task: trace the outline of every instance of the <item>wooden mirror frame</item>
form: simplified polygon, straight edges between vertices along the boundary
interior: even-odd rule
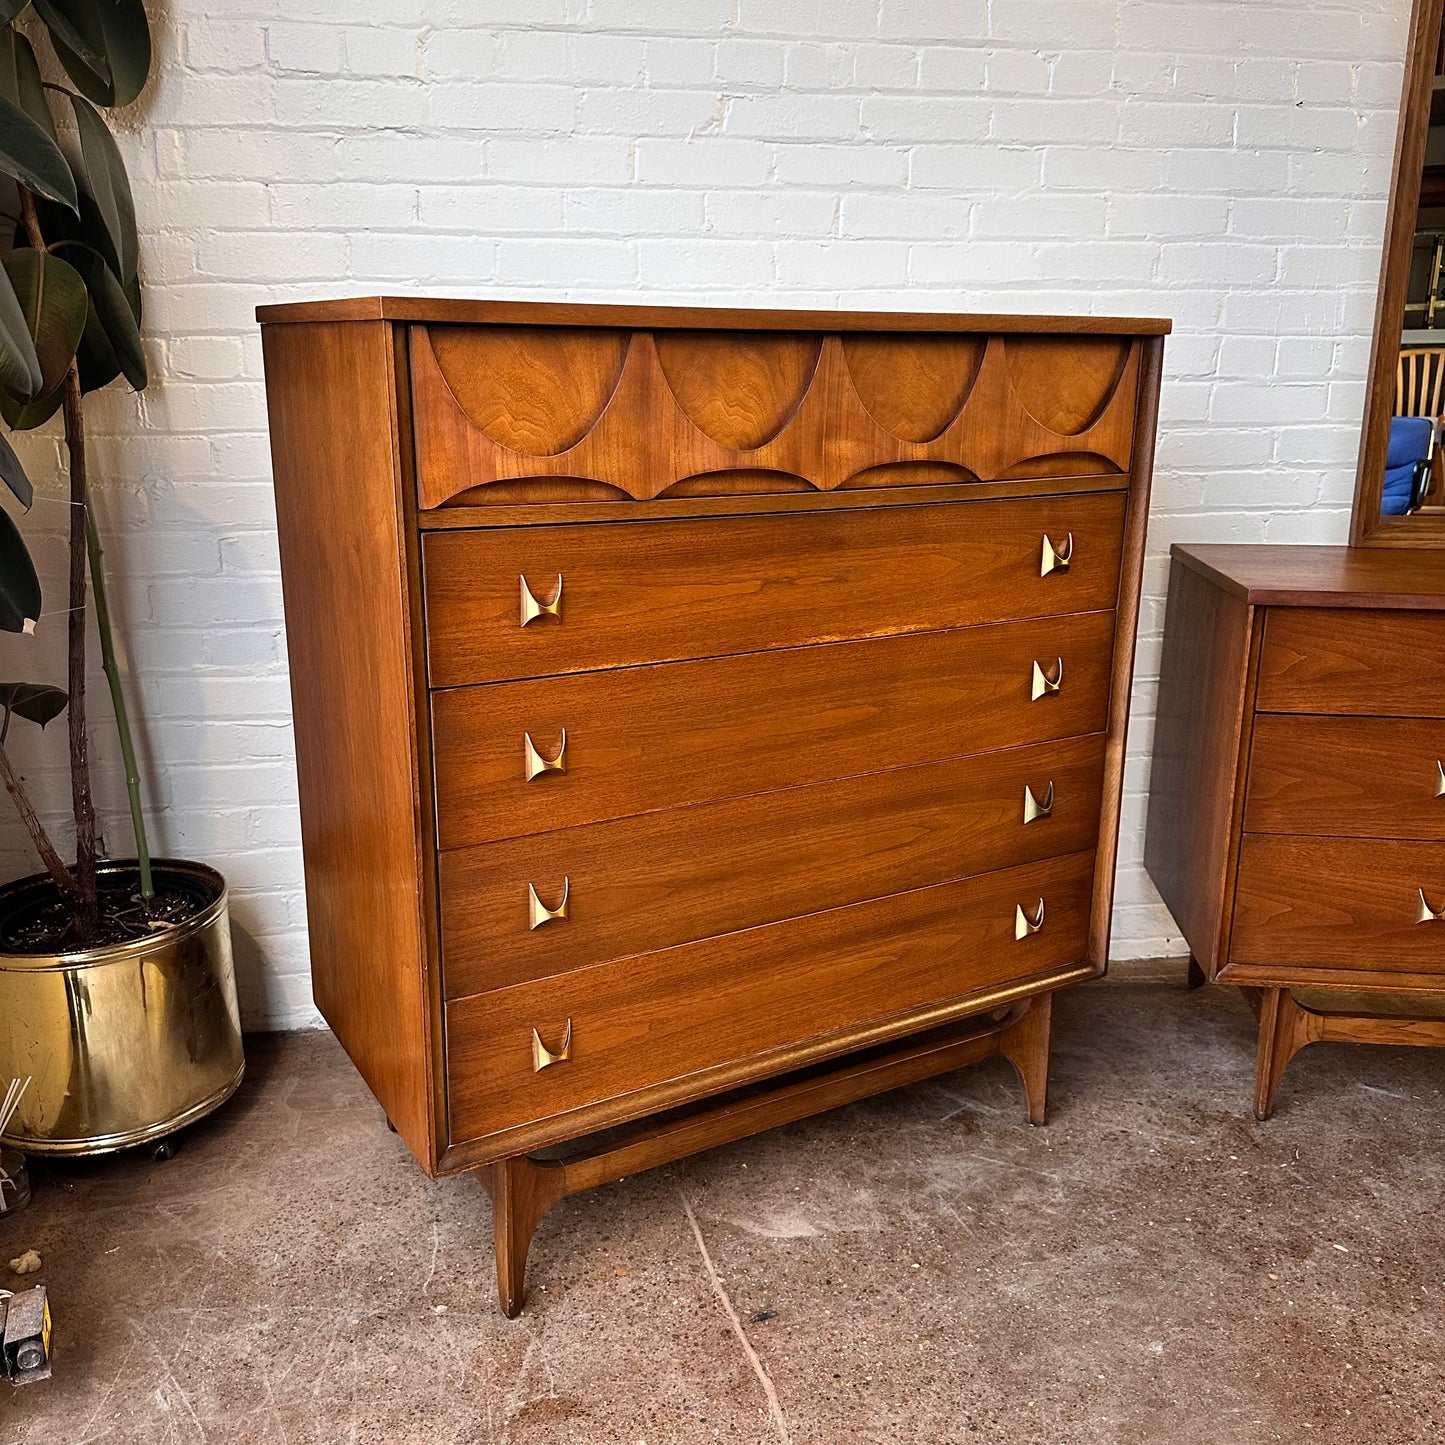
[[[1445,9],[1445,0],[1414,0],[1391,182],[1350,535],[1351,546],[1445,546],[1445,515],[1381,517],[1380,512],[1390,425],[1394,407],[1396,369],[1400,352],[1415,222],[1419,205],[1436,59]]]

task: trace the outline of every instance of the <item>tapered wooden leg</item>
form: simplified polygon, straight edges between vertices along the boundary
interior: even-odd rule
[[[486,1166],[477,1171],[492,1200],[494,1219],[494,1245],[500,1305],[507,1318],[515,1318],[520,1312],[525,1296],[525,1270],[531,1239],[540,1220],[565,1192],[563,1167],[552,1165],[539,1165],[524,1157],[514,1157]]]
[[[1293,998],[1288,988],[1270,988],[1247,991],[1259,1017],[1254,1113],[1262,1122],[1272,1116],[1278,1087],[1288,1063],[1302,1047],[1321,1036],[1316,1027],[1320,1016],[1300,1007]]]
[[[999,1040],[998,1051],[1014,1065],[1023,1087],[1028,1118],[1031,1124],[1041,1127],[1046,1120],[1048,1076],[1051,1036],[1052,995],[1046,993],[1034,998],[1026,1011]]]
[[[1188,961],[1187,988],[1192,991],[1208,983],[1207,976],[1195,957],[1191,954]]]

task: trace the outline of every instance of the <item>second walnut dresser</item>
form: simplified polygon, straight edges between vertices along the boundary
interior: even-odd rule
[[[1107,952],[1121,776],[1164,322],[1086,319],[698,311],[375,299],[261,309],[293,691],[315,999],[402,1136],[429,1173],[479,1169],[492,1194],[503,1308],[517,1311],[531,1228],[560,1195],[862,1095],[1000,1053],[1020,1067],[1034,1119],[1042,1119],[1051,990],[1102,972]]]
[[[1324,1040],[1445,1046],[1445,697],[1438,682],[1445,665],[1445,560],[1438,551],[1391,547],[1175,545],[1173,551],[1157,715],[1145,864],[1191,949],[1191,979],[1239,986],[1259,1016],[1254,1108],[1260,1120],[1270,1117],[1285,1068],[1300,1047]]]

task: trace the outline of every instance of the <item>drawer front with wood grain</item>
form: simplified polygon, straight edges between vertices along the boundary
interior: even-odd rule
[[[760,1078],[768,1072],[768,1053],[875,1021],[922,1011],[952,999],[1084,958],[1095,856],[1083,853],[819,913],[452,1002],[446,1013],[448,1102],[454,1144],[755,1056]],[[548,1065],[539,1049],[561,1054],[566,1040],[571,1057]]]
[[[433,324],[411,328],[409,346],[418,502],[423,510],[448,505],[751,495],[897,485],[900,472],[910,481],[1092,476],[1103,486],[1122,484],[1131,466],[1143,349],[1130,336],[897,332],[823,332],[620,327]]]
[[[1246,832],[1445,841],[1445,721],[1431,719],[1340,717],[1262,714],[1254,721],[1244,825]]]
[[[1094,847],[1099,827],[1104,753],[1103,736],[1096,735],[677,809],[444,852],[439,857],[444,983],[447,997],[455,998],[880,896]]]
[[[1242,842],[1230,952],[1230,962],[1363,970],[1445,974],[1445,843],[1356,839],[1247,835]]]
[[[1259,669],[1257,707],[1268,712],[1445,718],[1445,613],[1429,612],[1279,607],[1268,610]]]
[[[1100,613],[441,691],[431,695],[439,846],[449,848],[1047,740],[1103,731],[1109,695],[1115,614]]]
[[[1086,495],[736,518],[431,532],[422,539],[429,677],[432,687],[532,677],[1113,608],[1116,603],[1125,508],[1122,494]]]

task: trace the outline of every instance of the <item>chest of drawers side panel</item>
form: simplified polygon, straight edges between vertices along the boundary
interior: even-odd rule
[[[267,325],[262,334],[288,642],[315,1002],[410,1149],[428,1170],[436,1170],[424,922],[421,915],[423,855],[409,595],[390,326],[382,322]]]
[[[1226,962],[1231,895],[1253,706],[1256,612],[1247,602],[1177,559],[1172,562],[1156,716],[1145,851],[1146,869],[1201,967],[1212,978]]]
[[[1105,768],[1087,951],[1087,958],[1101,974],[1107,967],[1110,945],[1115,877],[1119,842],[1127,736],[1142,585],[1164,343],[1161,335],[1139,342],[1139,375],[1134,404],[1134,438],[1115,619],[1105,754]]]

